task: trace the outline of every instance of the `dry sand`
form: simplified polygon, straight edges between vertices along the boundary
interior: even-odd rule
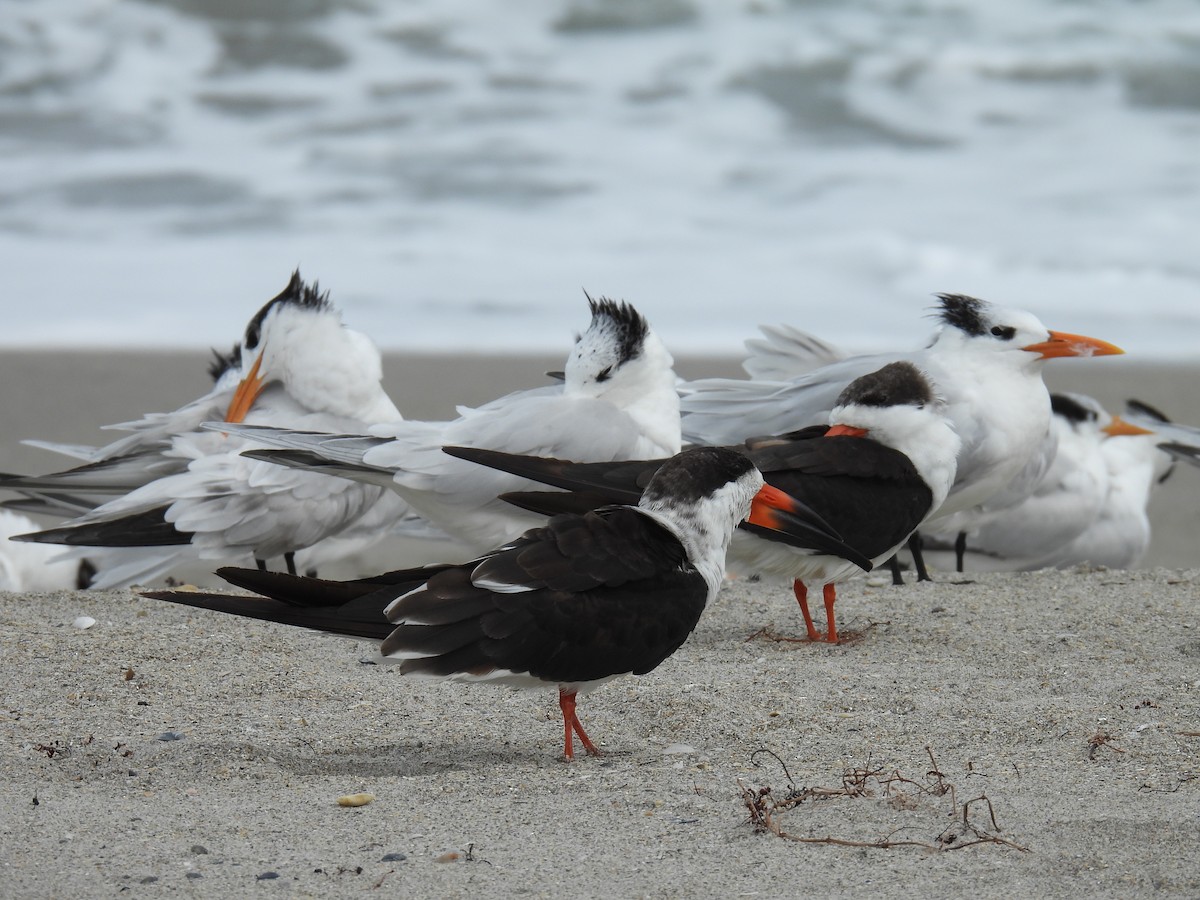
[[[130,594],[0,595],[0,896],[245,895],[252,891],[291,896],[794,896],[1082,896],[1200,895],[1200,638],[1193,624],[1200,578],[1195,551],[1195,471],[1184,471],[1156,509],[1155,562],[1173,569],[974,576],[965,584],[846,586],[839,608],[841,627],[862,636],[836,648],[753,637],[765,625],[784,635],[803,633],[793,600],[782,584],[728,585],[682,650],[649,676],[616,681],[581,701],[582,719],[607,756],[561,763],[561,727],[553,694],[407,680],[373,661],[369,645],[180,608]],[[18,436],[96,442],[95,425],[175,406],[204,387],[199,356],[5,354],[0,361],[6,420],[0,467],[48,469],[44,456],[12,446]],[[555,360],[431,358],[388,367],[398,404],[412,417],[447,415],[453,402],[475,403],[522,385]],[[1102,360],[1055,386],[1082,387],[1109,403],[1138,395],[1186,422],[1200,422],[1194,370],[1141,367]],[[770,799],[784,804],[792,787],[835,789],[777,812],[773,821],[789,835],[895,847],[799,843],[752,827],[741,789],[771,787]],[[369,791],[376,800],[360,808],[339,808],[338,796]],[[86,631],[70,625],[81,614],[98,620]]]
[[[5,672],[0,724],[0,895],[75,897],[191,891],[202,896],[244,896],[255,890],[290,896],[397,896],[839,896],[1198,896],[1200,890],[1200,637],[1193,625],[1200,571],[979,576],[971,583],[846,588],[840,609],[842,625],[862,638],[837,647],[751,638],[761,627],[802,634],[794,603],[784,585],[730,585],[680,652],[647,677],[621,679],[582,699],[580,715],[607,756],[561,763],[561,725],[552,690],[526,694],[501,688],[411,681],[375,664],[371,645],[185,609],[122,592],[0,598],[0,634]],[[839,789],[854,768],[874,771],[865,796],[813,798],[777,815],[781,828],[796,837],[946,845],[946,851],[795,843],[751,827],[741,789],[768,787],[783,802],[790,787]],[[359,791],[375,795],[367,807],[340,808],[336,798]],[[936,794],[930,752],[952,793]],[[84,632],[69,624],[79,614],[99,620]],[[963,846],[980,835],[1005,840]]]

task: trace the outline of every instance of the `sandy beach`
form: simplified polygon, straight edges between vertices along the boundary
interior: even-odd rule
[[[940,573],[935,584],[894,587],[878,576],[843,588],[839,624],[854,638],[837,647],[776,639],[804,633],[795,603],[782,583],[729,583],[683,648],[649,676],[619,680],[581,699],[580,717],[606,756],[561,762],[561,723],[553,693],[413,681],[376,662],[371,645],[177,607],[130,593],[0,594],[0,642],[6,673],[0,692],[0,897],[156,896],[168,892],[217,897],[269,891],[282,896],[851,896],[1200,896],[1200,637],[1194,623],[1200,580],[1195,527],[1200,472],[1179,471],[1154,501],[1155,541],[1147,570],[956,576]],[[24,472],[50,468],[44,453],[16,445],[20,437],[95,443],[98,425],[177,405],[204,389],[203,354],[4,353],[0,362],[7,426],[0,442],[0,468]],[[387,384],[406,416],[433,418],[533,383],[560,359],[390,357]],[[1138,396],[1183,422],[1200,423],[1195,370],[1120,360],[1049,367],[1051,387],[1087,391],[1113,407]],[[683,375],[734,374],[736,361],[682,360]],[[339,796],[372,794],[365,807],[339,807]],[[86,630],[71,625],[81,615],[97,620]]]

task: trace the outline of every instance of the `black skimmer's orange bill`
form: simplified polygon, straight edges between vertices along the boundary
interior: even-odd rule
[[[577,736],[589,753],[598,752],[576,715],[576,695],[623,674],[646,674],[682,645],[723,582],[725,553],[736,524],[749,516],[765,526],[787,531],[791,525],[791,499],[764,485],[761,474],[744,455],[720,448],[694,448],[664,462],[647,485],[637,506],[611,506],[582,515],[560,515],[512,542],[470,562],[399,571],[356,582],[330,582],[251,570],[220,570],[227,580],[265,595],[252,597],[182,592],[154,592],[145,596],[245,616],[381,641],[382,654],[400,661],[401,671],[410,675],[509,684],[525,687],[557,686],[564,721],[564,757],[573,758],[573,736]]]
[[[860,556],[877,563],[889,557],[944,498],[953,480],[958,440],[927,380],[911,363],[892,363],[849,384],[836,404],[829,425],[812,427],[774,437],[752,439],[734,448],[754,461],[768,482],[806,505]],[[525,493],[505,496],[529,508],[552,512],[572,503],[629,502],[637,496],[662,461],[580,464],[554,459],[535,459],[471,448],[447,447],[445,452],[580,493],[576,495]],[[739,537],[731,545],[730,558],[739,569],[783,575],[792,579],[810,640],[820,638],[808,610],[806,580],[822,582],[828,620],[827,641],[838,641],[833,609],[836,583],[857,571],[854,563],[837,552]]]
[[[971,527],[977,507],[1001,490],[1012,489],[1014,480],[1028,475],[1028,490],[1034,486],[1039,469],[1031,462],[1042,449],[1050,418],[1049,397],[1041,376],[1045,361],[1052,358],[1104,356],[1123,352],[1111,343],[1083,336],[1050,331],[1032,314],[957,294],[941,294],[935,316],[940,324],[927,348],[915,351],[851,357],[778,381],[706,379],[682,387],[683,430],[685,439],[704,444],[731,444],[757,434],[779,434],[809,425],[824,424],[841,390],[853,379],[896,359],[916,363],[931,379],[962,442],[955,485],[930,518],[942,519],[962,513],[960,520],[937,525],[942,529]],[[781,374],[781,361],[773,357],[767,369]]]
[[[443,444],[482,446],[534,454],[558,453],[589,461],[669,457],[681,449],[679,406],[673,358],[644,317],[628,303],[589,299],[591,321],[567,358],[563,383],[510,394],[476,409],[459,408],[459,418],[448,422],[406,422],[371,429],[371,434],[325,434],[227,426],[232,432],[281,450],[254,452],[254,458],[388,486],[402,496],[427,522],[460,541],[473,553],[484,552],[538,524],[541,519],[497,500],[498,493],[533,487],[510,476],[464,463],[440,453]]]
[[[137,433],[102,450],[87,465],[63,473],[5,480],[4,486],[18,490],[99,495],[96,507],[60,527],[24,536],[24,540],[120,550],[86,552],[98,562],[97,587],[115,587],[158,578],[180,563],[198,558],[230,562],[283,556],[291,568],[294,554],[345,528],[384,499],[384,489],[302,472],[290,472],[240,456],[241,450],[256,446],[241,439],[199,428],[202,422],[214,420],[328,428],[364,427],[401,418],[382,386],[380,353],[366,336],[345,328],[327,293],[303,282],[297,271],[283,291],[259,310],[246,328],[236,364],[230,359],[211,393],[171,414],[150,416],[125,426]],[[401,500],[389,495],[384,501],[402,508]],[[131,556],[130,548],[153,548]]]

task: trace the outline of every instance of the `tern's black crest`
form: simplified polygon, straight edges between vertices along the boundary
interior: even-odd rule
[[[1126,401],[1126,407],[1129,412],[1141,415],[1163,423],[1170,423],[1171,421],[1165,414],[1158,409],[1142,401],[1131,398]]]
[[[1052,413],[1074,423],[1081,423],[1089,421],[1095,421],[1098,417],[1097,411],[1081,403],[1070,395],[1055,393],[1050,396]]]
[[[726,485],[739,479],[755,467],[745,455],[729,449],[713,447],[697,447],[686,450],[662,464],[647,485],[643,497],[650,500],[668,499],[682,503],[693,503],[713,495]]]
[[[267,316],[276,306],[291,305],[315,311],[331,309],[332,305],[328,298],[328,292],[320,292],[318,283],[314,282],[310,285],[304,284],[298,269],[293,272],[288,284],[281,293],[264,305],[248,324],[244,341],[245,347],[250,350],[256,350],[260,339],[262,324]]]
[[[846,387],[836,401],[836,407],[851,404],[864,406],[885,407],[908,405],[921,407],[934,402],[934,393],[929,381],[915,365],[901,360],[886,365],[879,370],[857,378]]]
[[[957,329],[970,336],[983,336],[988,330],[990,324],[985,313],[986,302],[966,295],[940,293],[936,295],[942,303],[936,315],[944,323]]]
[[[241,344],[235,343],[228,354],[224,354],[214,348],[212,350],[213,358],[210,362],[207,371],[213,381],[217,382],[227,372],[240,366],[241,354]]]
[[[595,301],[585,292],[592,314],[594,326],[597,319],[605,320],[615,332],[618,348],[618,366],[638,356],[641,352],[649,330],[648,321],[630,305],[623,301],[619,302],[603,297]]]

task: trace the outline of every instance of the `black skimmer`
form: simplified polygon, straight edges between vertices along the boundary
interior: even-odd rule
[[[955,485],[930,518],[940,529],[969,530],[974,509],[1001,490],[1010,487],[1044,443],[1050,420],[1049,396],[1041,377],[1044,362],[1050,358],[1106,356],[1124,352],[1110,343],[1085,336],[1049,331],[1032,313],[1003,307],[960,294],[940,294],[936,316],[940,323],[929,346],[916,352],[853,356],[784,381],[710,379],[689,383],[682,392],[683,430],[686,439],[703,444],[729,444],[757,434],[780,433],[824,422],[839,393],[850,380],[894,360],[909,360],[925,371],[946,403],[946,413],[962,440]],[[1030,473],[1030,490],[1036,482],[1036,470]]]
[[[575,735],[589,754],[599,752],[584,730],[576,711],[576,696],[623,674],[648,674],[684,642],[723,582],[726,549],[736,525],[745,518],[785,539],[795,523],[804,541],[812,528],[805,508],[765,483],[748,458],[729,449],[688,449],[660,466],[635,507],[611,506],[581,515],[562,515],[473,561],[400,571],[355,582],[330,582],[251,570],[220,570],[224,578],[265,595],[252,597],[190,592],[157,592],[147,596],[201,608],[381,641],[381,654],[400,661],[400,670],[409,675],[513,685],[528,688],[557,686],[564,727],[564,757],[571,761]]]
[[[249,428],[235,430],[249,439],[284,449],[253,452],[254,458],[342,476],[392,488],[426,521],[462,542],[471,554],[485,551],[538,524],[542,519],[497,500],[498,493],[531,487],[528,482],[451,458],[440,451],[445,444],[489,447],[530,454],[557,453],[588,461],[655,458],[675,455],[681,447],[676,379],[671,355],[642,315],[627,303],[588,299],[592,315],[589,327],[578,339],[566,363],[563,383],[508,395],[476,409],[459,408],[460,418],[447,422],[403,422],[371,429],[371,434],[334,434]]]
[[[400,420],[400,414],[382,387],[380,353],[366,336],[343,326],[340,314],[315,284],[307,286],[296,272],[285,289],[248,322],[236,367],[222,374],[212,393],[170,415],[150,416],[129,425],[136,433],[106,449],[98,461],[60,474],[6,479],[0,486],[27,492],[77,491],[116,495],[63,526],[23,536],[24,540],[92,548],[130,548],[118,564],[100,566],[95,587],[114,587],[159,576],[184,561],[198,558],[231,561],[253,558],[265,567],[267,559],[282,556],[293,569],[293,554],[341,531],[381,501],[402,509],[402,501],[379,488],[306,472],[293,472],[242,457],[241,451],[255,445],[242,438],[196,428],[202,420],[222,419],[229,425],[246,422],[305,428],[344,429]]]
[[[859,554],[876,564],[890,557],[944,499],[953,481],[959,440],[929,382],[911,362],[894,362],[852,381],[836,400],[828,425],[811,427],[776,437],[751,439],[736,447],[754,461],[769,483],[806,504]],[[737,535],[730,549],[731,566],[740,570],[782,575],[792,579],[810,641],[821,638],[808,611],[806,581],[821,582],[827,617],[827,641],[839,641],[834,612],[836,585],[861,567],[837,553],[796,547]],[[579,464],[553,459],[533,459],[470,448],[446,447],[447,453],[566,489],[582,491],[582,503],[598,503],[613,498],[629,502],[663,461]],[[550,513],[573,501],[557,493],[505,495],[512,501]]]

